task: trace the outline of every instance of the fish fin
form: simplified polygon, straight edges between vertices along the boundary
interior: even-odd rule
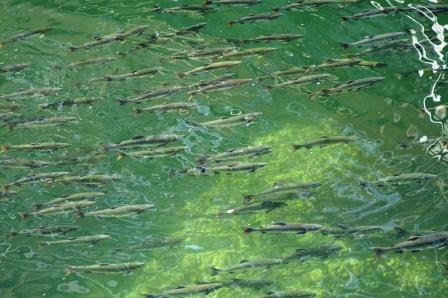
[[[121,151],[119,153],[118,151],[117,160],[119,160],[123,159],[126,155],[126,153]]]
[[[143,110],[144,109],[138,108],[134,108],[134,112],[137,114],[140,114]]]
[[[255,196],[253,195],[245,195],[243,196],[244,202],[244,204],[248,205],[249,204],[255,199]]]
[[[201,156],[197,159],[198,166],[199,165],[203,165],[206,161],[208,158],[208,156],[207,155],[203,155]]]
[[[340,46],[344,49],[346,49],[350,47],[350,44],[344,43],[340,43]]]
[[[38,210],[42,208],[43,204],[33,204],[32,207],[34,210]]]
[[[21,213],[20,216],[22,220],[26,220],[29,216],[29,214],[27,213]]]
[[[377,258],[380,258],[384,252],[384,249],[380,247],[374,247],[370,248],[372,249],[374,253]]]
[[[348,226],[344,224],[337,224],[337,226],[344,229],[348,229]]]
[[[65,271],[65,275],[67,276],[70,275],[75,272],[69,265],[68,267],[66,267],[64,271]]]
[[[283,222],[282,222],[277,222],[273,224],[278,225],[283,226],[287,224]]]
[[[212,270],[211,275],[215,275],[219,274],[222,270],[214,267],[211,267],[211,272]]]
[[[248,260],[244,259],[240,261],[240,265],[242,263],[246,263],[250,261]]]
[[[247,235],[254,231],[254,229],[249,227],[245,227],[247,228],[244,228],[243,233]]]
[[[415,241],[421,238],[421,236],[413,236],[409,238],[405,241]]]

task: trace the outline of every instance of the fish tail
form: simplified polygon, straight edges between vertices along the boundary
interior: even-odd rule
[[[33,209],[38,210],[42,208],[43,204],[33,204],[32,207]]]
[[[38,245],[38,249],[42,249],[46,246],[50,244],[47,242],[39,242]]]
[[[126,155],[126,153],[121,151],[119,153],[118,151],[117,160],[119,160],[123,159]]]
[[[267,85],[266,88],[269,92],[270,91],[273,89],[273,86],[271,85]]]
[[[75,272],[71,267],[66,267],[64,271],[64,272],[66,276],[70,275]]]
[[[26,220],[29,216],[29,214],[27,213],[21,213],[20,216],[22,220]]]
[[[394,230],[397,234],[397,236],[403,236],[407,234],[408,232],[407,230],[401,227],[395,227],[393,228]]]
[[[181,78],[187,75],[186,74],[185,72],[178,72],[176,73],[177,77]]]
[[[248,204],[255,199],[255,196],[253,195],[245,195],[243,196],[244,204],[248,205],[246,204]]]
[[[122,106],[128,104],[128,101],[124,99],[120,99],[119,101],[119,105]]]
[[[134,108],[134,112],[137,114],[140,114],[143,110],[144,109],[138,108]]]
[[[219,274],[222,270],[214,267],[211,267],[211,272],[212,270],[211,275],[215,275]]]
[[[376,257],[380,258],[383,254],[384,253],[384,249],[379,247],[372,247],[372,249]]]
[[[5,145],[3,146],[1,146],[1,153],[7,153],[9,149],[9,146]]]
[[[204,0],[202,4],[204,6],[205,6],[209,5],[213,3],[211,0]]]
[[[76,51],[77,49],[78,51],[78,48],[74,46],[69,46],[68,49],[72,52]]]
[[[232,27],[235,22],[236,21],[228,21],[227,24],[229,27]]]
[[[340,43],[340,46],[344,49],[346,49],[350,47],[350,45],[346,43]]]
[[[360,180],[360,184],[363,188],[367,187],[369,183],[366,181]]]
[[[254,228],[247,227],[245,229],[244,227],[243,233],[247,235],[256,230],[252,229]]]
[[[297,144],[293,144],[293,146],[292,144],[293,148],[295,151],[300,149],[304,146]]]
[[[344,22],[349,20],[349,17],[345,16],[340,17],[342,18],[342,22],[343,20]]]
[[[203,155],[201,156],[197,159],[197,163],[200,165],[203,165],[206,161],[208,158],[208,156],[207,155]]]
[[[83,218],[84,216],[84,212],[82,210],[78,209],[76,209],[76,217],[79,218]]]

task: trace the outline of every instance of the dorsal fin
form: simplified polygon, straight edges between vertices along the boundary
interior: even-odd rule
[[[409,238],[405,241],[414,241],[422,237],[420,236],[413,236]]]
[[[180,289],[185,288],[185,286],[178,286],[174,289]]]
[[[275,225],[278,225],[283,226],[287,224],[283,222],[282,222],[276,222]]]
[[[306,250],[302,248],[301,248],[299,248],[294,251],[298,252]]]
[[[240,263],[240,264],[243,263],[249,262],[249,260],[243,259],[245,260],[241,260]]]
[[[132,138],[133,140],[140,139],[144,138],[144,136],[138,135],[140,136],[135,136]]]
[[[337,224],[337,226],[344,229],[348,229],[348,226],[344,224]]]

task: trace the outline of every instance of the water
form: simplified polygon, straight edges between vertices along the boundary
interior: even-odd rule
[[[87,155],[100,145],[125,140],[137,135],[168,133],[183,134],[187,152],[176,156],[151,160],[126,158],[119,160],[112,152],[104,159],[89,164],[77,163],[38,170],[0,169],[0,185],[34,172],[68,171],[78,174],[117,174],[123,178],[98,189],[108,193],[90,210],[97,210],[119,205],[151,203],[157,208],[130,218],[116,219],[78,218],[71,214],[21,220],[19,214],[32,211],[31,205],[64,195],[93,189],[79,185],[27,185],[17,188],[18,196],[1,203],[0,297],[135,297],[201,281],[228,280],[232,278],[268,279],[273,285],[258,289],[230,287],[211,292],[208,297],[258,297],[271,290],[301,289],[316,292],[318,297],[445,297],[448,285],[442,263],[447,261],[446,250],[431,249],[418,253],[388,254],[380,259],[374,257],[370,247],[390,245],[404,239],[390,234],[379,233],[361,237],[334,237],[311,233],[300,236],[293,234],[242,234],[243,227],[265,225],[278,221],[326,224],[401,226],[411,232],[447,230],[447,203],[442,184],[432,182],[395,187],[362,189],[358,180],[372,180],[397,173],[428,172],[445,176],[444,148],[435,146],[444,140],[445,117],[437,116],[430,108],[445,101],[446,82],[442,72],[425,71],[419,76],[418,71],[430,66],[441,69],[447,68],[443,34],[447,24],[446,15],[440,14],[436,20],[410,12],[343,23],[340,17],[376,7],[406,6],[398,1],[365,2],[343,8],[327,7],[286,12],[276,20],[228,27],[225,22],[252,13],[265,12],[288,2],[268,1],[249,7],[221,7],[205,16],[184,14],[158,14],[150,11],[155,3],[143,1],[20,1],[4,0],[1,12],[2,40],[20,31],[51,26],[55,29],[43,35],[4,45],[0,52],[2,65],[31,63],[23,72],[2,74],[0,92],[4,94],[31,87],[63,87],[63,92],[46,97],[17,99],[26,106],[18,112],[30,116],[76,116],[79,121],[62,126],[8,131],[4,126],[0,132],[2,145],[54,141],[72,143],[68,149],[51,152],[8,152],[12,156],[56,160]],[[355,67],[328,70],[340,82],[370,76],[385,76],[386,80],[369,88],[312,101],[303,89],[293,88],[266,90],[264,82],[256,82],[233,89],[195,96],[191,100],[200,106],[186,113],[135,114],[132,105],[119,106],[118,100],[140,94],[144,91],[180,83],[190,84],[232,71],[236,78],[254,78],[286,67],[318,64],[327,58],[338,58],[356,50],[342,50],[339,43],[358,41],[366,36],[401,30],[413,30],[416,44],[423,39],[422,27],[430,37],[437,31],[440,38],[422,52],[413,49],[400,53],[381,53],[370,55],[364,59],[387,63],[385,67],[372,69]],[[177,78],[175,74],[205,64],[206,60],[172,60],[167,56],[194,48],[229,45],[224,39],[249,38],[268,33],[302,33],[305,38],[285,43],[276,42],[242,47],[272,46],[279,49],[262,57],[242,58],[243,63],[228,71],[220,70],[194,77]],[[251,173],[194,177],[171,173],[194,167],[196,158],[234,148],[259,144],[271,145],[274,151],[255,160],[269,163],[266,167]],[[267,190],[274,182],[283,180],[303,182],[320,181],[324,185],[307,199],[289,201],[288,206],[268,212],[218,217],[214,214],[242,204],[242,195]],[[205,21],[208,25],[197,34],[192,34],[122,57],[117,54],[134,48],[146,35],[94,49],[69,52],[68,46],[79,45],[99,36],[142,25],[151,25],[150,32],[169,32]],[[325,244],[337,244],[343,247],[340,255],[212,277],[210,267],[229,267],[244,259],[281,258],[300,248],[308,248]],[[52,224],[76,225],[81,229],[68,235],[110,234],[113,238],[91,246],[52,246],[39,249],[38,243],[43,237],[8,236],[8,231]],[[66,265],[127,262],[144,261],[146,266],[128,274],[80,273],[64,276]],[[262,112],[263,116],[252,125],[221,129],[192,128],[183,119],[203,121],[246,112]],[[357,135],[361,139],[355,143],[293,152],[290,145],[326,135]],[[162,67],[162,73],[149,78],[83,85],[86,80],[107,74],[120,74],[148,67]],[[36,104],[84,96],[102,97],[98,103],[47,111],[36,110]],[[127,249],[142,242],[148,236],[178,238],[183,240],[180,244],[143,251]],[[117,55],[115,62],[55,71],[54,65],[63,65],[83,59]],[[185,101],[189,96],[177,93],[168,99],[156,99],[154,103]],[[331,85],[330,81],[305,87],[312,92]],[[177,6],[177,1],[156,2],[162,7]],[[431,143],[417,144],[422,137],[432,139]],[[431,117],[420,112],[424,107]],[[401,145],[415,140],[412,146]]]

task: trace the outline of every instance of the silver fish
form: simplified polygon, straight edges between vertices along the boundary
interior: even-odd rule
[[[238,264],[230,267],[218,269],[219,268],[212,267],[212,275],[216,275],[225,272],[233,273],[236,271],[246,270],[248,269],[260,267],[270,267],[274,265],[283,264],[283,260],[281,259],[259,259],[255,260],[243,260]]]
[[[13,72],[20,71],[28,67],[29,65],[30,64],[26,64],[22,63],[23,64],[17,64],[0,67],[0,73]]]
[[[377,255],[381,255],[387,252],[394,252],[401,253],[406,251],[410,251],[414,252],[419,251],[430,248],[440,248],[448,246],[448,232],[441,232],[432,234],[420,236],[415,236],[411,237],[405,241],[393,245],[389,247],[372,247],[372,249]]]
[[[212,156],[203,156],[198,159],[198,163],[201,164],[208,162],[219,163],[225,161],[232,160],[244,157],[252,158],[258,156],[272,152],[272,146],[260,145],[258,146],[252,146],[234,149],[230,149],[222,153],[217,154]]]
[[[138,147],[146,145],[165,145],[168,143],[176,141],[181,139],[182,137],[181,135],[169,134],[163,134],[161,135],[138,136],[137,136],[129,140],[127,140],[117,143],[106,145],[104,149],[112,149],[132,147]]]
[[[291,195],[299,195],[310,190],[321,186],[321,183],[317,182],[301,183],[292,183],[276,182],[271,189],[255,194],[243,195],[244,201],[247,204],[254,202],[260,202],[272,200],[276,201],[287,198]]]
[[[293,146],[294,150],[298,150],[303,148],[308,149],[315,147],[319,147],[321,148],[330,145],[343,143],[345,144],[356,141],[357,139],[356,137],[352,136],[325,136],[320,138],[313,140],[300,144],[294,144]]]
[[[45,246],[65,244],[71,244],[69,245],[78,244],[86,244],[93,245],[103,240],[111,239],[111,235],[105,235],[99,234],[101,235],[94,235],[77,237],[73,237],[68,239],[51,241],[39,242],[40,247],[41,246]]]
[[[236,163],[220,164],[213,166],[200,166],[196,168],[190,169],[186,171],[186,174],[195,176],[202,175],[209,175],[217,173],[223,173],[242,172],[240,171],[249,172],[253,172],[259,168],[266,166],[266,163],[254,163],[234,162]]]
[[[88,200],[92,200],[105,195],[105,193],[101,192],[86,192],[82,193],[78,193],[70,195],[68,195],[54,199],[42,204],[35,204],[32,206],[36,209],[40,209],[46,206],[58,205],[72,201]]]
[[[439,176],[435,174],[424,173],[420,173],[416,172],[417,173],[410,173],[396,174],[392,176],[385,177],[375,181],[362,181],[360,182],[362,186],[373,185],[379,186],[392,185],[400,185],[412,183],[421,183],[430,180],[435,180],[439,178]]]
[[[149,204],[139,204],[135,205],[127,205],[118,207],[114,207],[107,209],[89,212],[80,212],[80,216],[83,217],[88,216],[92,216],[100,218],[115,217],[123,217],[132,216],[136,214],[140,214],[146,210],[151,209],[155,207],[155,205]]]
[[[31,97],[47,95],[58,92],[64,89],[60,88],[33,88],[31,89],[25,90],[21,90],[13,93],[0,95],[0,99],[9,99],[21,97]]]
[[[323,226],[316,224],[312,224],[292,223],[288,223],[278,222],[274,224],[262,227],[254,228],[248,227],[244,228],[244,233],[249,234],[253,232],[259,232],[263,233],[274,232],[291,232],[299,234],[304,234],[307,232],[320,230]]]
[[[76,272],[97,272],[101,273],[114,272],[130,272],[145,265],[145,263],[139,262],[131,262],[127,263],[116,263],[112,264],[100,263],[92,265],[84,265],[80,266],[68,265],[66,269],[66,275]]]
[[[174,110],[185,110],[193,108],[198,106],[199,105],[195,103],[181,102],[178,102],[174,103],[169,103],[157,105],[150,106],[145,108],[137,108],[133,110],[138,114],[144,112],[166,112]]]

